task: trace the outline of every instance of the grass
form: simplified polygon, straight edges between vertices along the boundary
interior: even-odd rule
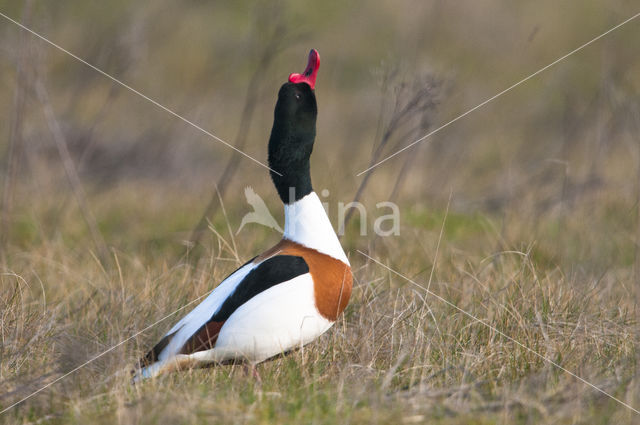
[[[133,387],[125,371],[187,311],[183,310],[128,341],[133,335],[211,290],[241,263],[278,241],[277,234],[252,224],[233,236],[248,208],[240,194],[249,183],[276,213],[281,208],[265,171],[242,159],[224,197],[227,216],[217,209],[208,232],[197,247],[185,243],[208,202],[232,151],[3,20],[0,41],[0,152],[3,197],[0,233],[0,411],[122,341],[126,342],[0,416],[0,424],[348,423],[385,424],[637,424],[639,415],[426,292],[426,288],[624,402],[640,409],[640,314],[639,197],[640,61],[634,47],[640,25],[630,23],[377,168],[362,196],[369,220],[354,215],[342,240],[354,269],[355,287],[350,304],[337,325],[311,345],[259,365],[262,385],[235,365],[166,375]],[[411,116],[387,142],[384,156],[452,119],[637,12],[627,0],[597,1],[578,7],[553,1],[417,2],[400,7],[392,1],[300,4],[292,1],[231,3],[156,1],[152,5],[134,2],[0,2],[2,11],[229,142],[239,133],[249,77],[260,70],[245,152],[264,160],[276,92],[289,73],[300,71],[309,48],[318,48],[323,58],[317,89],[319,118],[311,170],[317,192],[325,190],[334,227],[338,202],[349,202],[362,181],[353,175],[366,168],[396,107],[407,100],[405,88],[424,77],[443,82],[437,105],[426,116]],[[45,86],[96,223],[108,249],[100,254],[68,185],[41,103],[33,91],[38,82]],[[399,237],[372,237],[377,202],[391,199],[399,204],[401,221]],[[279,49],[269,67],[259,65],[260,53],[274,41]],[[413,284],[360,254],[359,249],[417,283]],[[370,236],[358,235],[361,220]]]
[[[167,375],[134,387],[125,370],[185,312],[178,313],[0,416],[0,423],[380,423],[492,424],[497,423],[635,423],[638,415],[424,291],[425,287],[476,317],[625,402],[637,407],[640,396],[637,374],[638,334],[633,272],[624,262],[597,275],[587,270],[571,270],[548,259],[564,259],[566,246],[536,242],[523,249],[503,240],[490,215],[415,211],[403,226],[402,238],[382,238],[370,255],[420,284],[420,288],[351,250],[355,281],[354,293],[345,314],[331,330],[311,345],[259,365],[262,385],[238,366],[224,366]],[[91,243],[74,208],[68,213],[69,223],[76,223],[77,239],[57,237],[35,243],[27,233],[30,250],[12,244],[2,278],[1,408],[7,406],[212,289],[219,281],[258,249],[276,241],[278,236],[256,228],[238,234],[238,261],[227,243],[210,234],[202,249],[203,255],[195,264],[179,254],[179,237],[166,238],[162,245],[144,237],[147,228],[127,229],[132,249],[114,249],[104,266],[87,248]],[[157,222],[146,222],[149,229],[164,227],[166,235],[179,234],[184,224],[170,197],[157,204]],[[97,220],[101,226],[113,225],[115,212],[132,206],[133,199],[125,197],[109,206],[105,203]],[[216,226],[222,238],[229,238],[223,216]],[[41,223],[33,225],[46,235],[53,230]],[[436,259],[436,248],[442,224],[445,229]],[[543,222],[541,228],[555,228],[551,222]],[[513,226],[506,234],[524,230]],[[345,245],[359,245],[353,239]]]

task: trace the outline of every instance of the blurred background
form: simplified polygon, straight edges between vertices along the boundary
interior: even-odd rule
[[[1,12],[265,164],[277,92],[291,72],[303,72],[311,47],[322,57],[316,88],[319,112],[311,171],[314,187],[327,204],[332,225],[338,229],[338,204],[359,200],[366,208],[367,217],[353,211],[341,240],[354,270],[354,289],[348,309],[333,330],[304,349],[260,366],[265,390],[226,367],[179,375],[131,389],[127,373],[118,375],[158,341],[183,312],[242,263],[280,240],[278,231],[249,222],[238,232],[243,216],[253,210],[245,196],[247,186],[262,198],[282,227],[282,206],[266,169],[0,15],[0,410],[48,385],[46,390],[1,417],[7,423],[198,423],[219,416],[221,423],[395,423],[420,423],[637,423],[632,412],[496,333],[420,290],[427,288],[636,408],[639,403],[640,207],[640,16],[365,174],[356,175],[639,12],[637,0],[555,1],[342,1],[338,2],[157,0],[152,2],[55,0],[0,0]],[[399,235],[382,237],[374,233],[374,220],[392,212],[378,203],[394,201],[400,210]],[[358,249],[417,282],[413,285],[360,255]]]
[[[380,166],[367,176],[355,174],[539,69],[636,13],[637,4],[631,0],[570,2],[452,1],[243,2],[168,1],[141,2],[51,1],[0,1],[0,10],[64,48],[265,163],[276,93],[290,72],[302,72],[310,48],[318,49],[322,59],[316,90],[319,107],[318,130],[311,171],[316,191],[328,190],[329,216],[337,227],[337,203],[359,199],[367,206],[370,234],[380,201],[397,201],[401,211],[400,240],[421,242],[421,231],[438,231],[450,200],[445,238],[470,256],[515,246],[530,249],[539,261],[592,270],[632,269],[637,257],[640,184],[640,59],[638,53],[640,21],[633,21]],[[245,186],[253,186],[282,224],[281,206],[265,169],[3,18],[0,22],[0,107],[1,235],[3,258],[9,262],[27,251],[41,250],[43,256],[52,242],[74,255],[108,257],[112,248],[141,258],[170,253],[178,259],[216,242],[207,220],[220,232],[235,233],[244,214],[250,211],[243,194]],[[250,245],[237,244],[246,259],[279,238],[271,229],[248,225]],[[349,249],[387,242],[357,235],[361,218],[354,213],[343,242]],[[477,235],[492,233],[491,243]]]

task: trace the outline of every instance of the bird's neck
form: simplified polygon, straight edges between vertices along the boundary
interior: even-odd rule
[[[278,193],[283,203],[288,204],[299,201],[313,191],[311,182],[309,157],[295,161],[288,162],[284,165],[282,165],[270,157],[269,164],[272,170],[278,171],[279,175],[272,171],[271,176]]]
[[[295,242],[333,257],[349,265],[346,255],[343,250],[322,204],[316,193],[312,191],[305,196],[291,203],[285,205],[285,225],[283,238]]]

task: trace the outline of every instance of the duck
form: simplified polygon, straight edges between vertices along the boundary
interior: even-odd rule
[[[285,223],[282,238],[277,244],[251,259],[227,277],[199,304],[174,325],[139,362],[133,377],[134,382],[168,372],[237,361],[250,365],[255,372],[255,364],[311,343],[333,326],[345,309],[351,296],[353,278],[350,264],[320,199],[313,189],[310,172],[310,160],[316,136],[317,105],[315,87],[320,61],[319,53],[313,48],[309,54],[306,68],[302,74],[292,73],[279,89],[268,147],[268,161],[270,177],[284,206]]]

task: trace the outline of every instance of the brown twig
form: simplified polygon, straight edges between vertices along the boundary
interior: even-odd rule
[[[388,200],[391,202],[395,202],[410,170],[414,163],[417,155],[407,155],[402,167],[399,172]],[[431,126],[431,114],[423,114],[422,116],[420,125],[415,128],[414,135],[420,135],[428,131]]]
[[[280,23],[276,28],[265,47],[261,49],[262,52],[247,88],[243,110],[238,131],[234,145],[238,150],[243,150],[246,144],[262,82],[264,73],[278,54],[284,49],[286,30],[284,24]],[[237,152],[233,152],[215,186],[216,188],[199,221],[192,232],[189,241],[189,247],[197,246],[207,228],[208,218],[215,214],[219,204],[217,199],[222,199],[237,170],[241,156]],[[192,260],[198,256],[191,256]]]
[[[2,263],[6,262],[6,246],[9,240],[11,226],[10,226],[13,196],[15,180],[19,166],[21,147],[23,140],[23,120],[26,104],[26,95],[25,90],[27,79],[25,70],[28,47],[28,38],[22,31],[18,34],[16,72],[16,83],[13,102],[13,110],[9,133],[9,144],[6,163],[3,192],[0,209],[1,213],[0,224],[0,250]],[[27,23],[30,21],[32,1],[28,0],[24,5],[23,22]]]
[[[73,194],[78,204],[84,220],[88,227],[98,254],[103,264],[106,262],[109,257],[107,246],[99,230],[95,219],[87,203],[86,196],[81,183],[74,163],[69,151],[65,137],[59,123],[56,118],[47,90],[41,78],[37,77],[35,83],[35,90],[38,98],[42,105],[43,111],[47,125],[56,145],[66,175]]]
[[[379,142],[373,152],[369,163],[369,167],[378,162],[385,148],[391,140],[396,138],[398,131],[404,129],[406,134],[415,134],[426,131],[429,126],[432,115],[435,111],[438,103],[442,82],[430,76],[425,79],[417,78],[411,85],[401,82],[394,85],[393,94],[395,103],[390,119],[384,127],[379,127],[378,135],[382,134]],[[388,97],[391,95],[388,91],[389,82],[395,78],[396,73],[386,73],[383,83],[381,107],[378,121],[383,122]],[[413,160],[407,159],[404,164],[395,183],[392,195],[396,194],[403,183],[409,169],[413,163]],[[373,169],[369,169],[362,180],[352,201],[358,202],[367,186]],[[406,137],[399,137],[393,150],[397,150],[406,141]],[[344,223],[345,229],[353,214],[354,208],[348,210]],[[410,158],[416,156],[411,154]]]
[[[636,229],[634,253],[634,273],[635,281],[638,282],[640,278],[640,153],[637,155],[638,161],[636,173],[636,181],[638,185],[636,189]],[[629,108],[629,111],[632,116],[630,121],[635,129],[636,138],[639,138],[640,132],[640,108],[639,104],[634,102]],[[635,285],[636,297],[636,308],[640,308],[640,285]],[[640,353],[637,358],[640,365]]]

